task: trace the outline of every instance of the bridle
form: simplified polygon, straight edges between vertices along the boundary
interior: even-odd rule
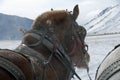
[[[33,29],[31,30],[26,32],[25,34],[30,34],[30,35],[38,40],[39,41],[33,44],[29,45],[26,45],[31,48],[31,47],[35,47],[42,43],[44,45],[52,52],[53,52],[49,57],[47,61],[45,63],[44,61],[43,73],[43,77],[44,75],[45,65],[50,62],[51,59],[55,52],[56,54],[57,52],[57,56],[55,53],[56,56],[66,68],[70,68],[68,69],[72,71],[72,75],[73,74],[80,80],[81,80],[81,79],[75,71],[72,65],[71,66],[71,61],[68,56],[68,54],[67,56],[62,46],[61,45],[60,43],[59,45],[59,41],[56,36],[53,36],[53,29],[49,29],[49,28],[47,29],[43,29],[45,30],[41,33],[39,30],[41,29],[35,30],[37,29]],[[85,63],[87,63],[86,61],[85,50],[83,47],[84,47],[84,43],[82,43],[82,42],[78,35],[76,31],[76,29],[78,26],[78,24],[74,21],[73,20],[71,16],[71,26],[74,32],[74,36],[77,41],[79,44],[79,45],[82,49],[82,51],[84,54],[83,53],[84,57]],[[73,53],[76,47],[76,43],[74,43],[74,47],[73,47],[72,51]],[[87,72],[89,72],[89,69],[87,64],[86,64],[87,68]],[[52,34],[52,38],[50,37],[49,36],[50,36],[49,34],[51,33]],[[39,26],[43,28],[45,26],[41,25]],[[92,80],[90,76],[89,75],[88,73],[89,78],[91,79],[89,80]],[[43,79],[41,80],[44,80],[44,76]],[[24,44],[24,41],[23,42]]]
[[[71,23],[71,27],[72,27],[74,34],[75,38],[82,51],[83,54],[82,55],[83,55],[83,59],[87,70],[87,74],[90,80],[92,80],[92,79],[89,73],[89,67],[87,63],[86,51],[88,50],[88,45],[84,45],[84,43],[82,42],[82,39],[79,36],[82,36],[79,34],[79,32],[77,32],[77,29],[80,26],[77,24],[77,22],[74,21],[73,16],[70,13],[71,21],[72,23]],[[73,46],[73,50],[75,50],[76,47],[77,47],[76,42],[74,41],[74,46]],[[78,60],[78,63],[80,60]],[[86,49],[85,49],[86,46]],[[87,50],[86,50],[87,49]],[[72,54],[72,53],[71,53]],[[76,64],[77,65],[77,64]]]
[[[75,71],[72,65],[70,58],[69,59],[68,54],[67,56],[61,44],[59,44],[55,42],[51,42],[52,38],[47,36],[47,35],[42,35],[44,34],[40,35],[42,34],[37,30],[33,30],[26,32],[28,33],[35,38],[39,40],[42,40],[37,42],[37,43],[31,45],[27,45],[27,46],[32,47],[38,46],[37,45],[42,43],[42,44],[48,48],[51,52],[53,52],[49,57],[47,61],[43,63],[45,63],[46,66],[46,63],[49,63],[51,59],[53,54],[57,57],[64,66],[64,67],[70,71],[72,71],[72,74],[76,75],[79,79],[80,80],[81,80],[77,73]],[[53,50],[54,50],[56,54],[54,54]],[[72,76],[73,75],[69,76],[72,77]],[[47,32],[45,33],[47,34]],[[55,48],[56,46],[56,50]],[[42,80],[44,80],[43,78]],[[23,42],[24,44],[24,41]]]

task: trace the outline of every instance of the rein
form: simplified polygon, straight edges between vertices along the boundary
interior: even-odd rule
[[[33,30],[26,32],[31,34],[29,35],[31,35],[35,38],[38,39],[38,42],[34,44],[28,45],[29,47],[33,47],[37,46],[37,45],[42,43],[44,45],[52,52],[52,54],[49,59],[49,61],[52,57],[53,53],[56,53],[54,54],[67,69],[68,67],[70,71],[71,70],[74,75],[80,80],[81,80],[81,79],[75,71],[73,67],[71,66],[71,62],[69,61],[71,61],[67,55],[66,54],[62,46],[61,48],[59,43],[58,45],[59,40],[58,42],[58,40],[54,34],[53,35],[53,31],[50,31],[50,29],[44,29],[46,30],[42,31],[44,33],[40,33],[40,31],[38,30]],[[76,24],[74,23],[73,22],[72,27],[74,31],[74,38],[75,36],[73,47],[70,53],[67,54],[72,55],[76,49],[78,45],[82,48],[82,52],[84,53],[84,57],[83,57],[87,67],[87,72],[89,72],[89,70],[86,60],[86,55],[85,57],[86,50],[84,49],[84,45],[81,40],[77,33],[75,28]],[[52,36],[53,38],[48,37],[49,32],[48,34],[49,31],[51,33],[52,32]],[[90,76],[89,79],[90,77],[90,80],[91,80],[91,78]],[[61,49],[59,49],[60,46]],[[39,26],[42,27],[44,26]],[[61,51],[62,48],[62,53]],[[49,63],[48,61],[47,63]],[[89,76],[89,73],[88,75]]]
[[[74,32],[74,34],[76,38],[78,43],[81,47],[84,54],[85,56],[86,52],[84,48],[83,49],[84,46],[81,40],[76,32]],[[87,73],[90,80],[92,80],[92,79],[89,73],[89,68],[87,64],[86,65],[87,69]],[[85,59],[84,58],[85,63],[87,63],[86,60],[86,56],[84,57]]]
[[[74,31],[75,40],[74,38],[74,40],[72,49],[70,53],[68,53],[69,57],[71,54],[72,56],[75,51],[78,45],[81,47],[84,54],[85,55],[86,53],[85,48],[84,50],[84,45],[81,40],[76,31]],[[87,64],[86,65],[87,69],[87,74],[90,80],[92,80],[92,79],[89,73],[89,68]],[[86,64],[86,57],[87,56],[83,57],[85,58],[84,60]],[[79,60],[78,62],[80,62]],[[77,45],[77,43],[78,43],[78,44]],[[87,47],[88,49],[88,46]],[[76,63],[76,65],[77,65],[77,64]]]
[[[26,32],[28,33],[35,38],[39,40],[37,43],[31,45],[27,45],[32,48],[33,47],[37,46],[38,44],[42,44],[48,48],[52,53],[53,56],[54,54],[58,59],[65,67],[67,69],[70,71],[72,71],[73,74],[80,80],[81,80],[81,79],[75,71],[75,70],[72,65],[71,61],[67,55],[66,54],[61,44],[58,44],[59,41],[58,40],[54,35],[52,40],[51,38],[47,36],[47,29],[46,32],[45,31],[44,35],[41,35],[40,31],[36,30],[31,31],[33,30]],[[50,58],[52,58],[52,56],[48,59],[47,63],[51,62],[50,61],[49,62]],[[33,36],[33,34],[34,32],[34,35],[38,35],[37,36]],[[45,66],[43,68],[45,71]],[[24,44],[24,41],[23,42]],[[44,75],[44,72],[43,73]]]
[[[81,34],[78,33],[77,35],[77,27],[80,27],[78,25],[74,20],[72,16],[71,17],[71,23],[72,21],[71,26],[74,33],[74,36],[76,40],[76,42],[74,40],[74,42],[73,49],[72,49],[72,53],[70,53],[71,55],[73,52],[74,50],[75,52],[75,48],[77,48],[77,47],[76,43],[78,43],[79,47],[80,46],[84,56],[83,59],[86,65],[87,69],[87,74],[90,80],[92,80],[92,79],[89,73],[89,67],[87,63],[87,59],[85,53],[86,55],[86,51],[84,47],[85,46],[86,46],[88,51],[88,47],[89,46],[85,45],[84,44],[79,36]],[[79,34],[79,35],[78,36],[78,34]],[[78,60],[78,62],[79,62],[79,61]],[[76,65],[77,65],[77,64],[76,63]]]

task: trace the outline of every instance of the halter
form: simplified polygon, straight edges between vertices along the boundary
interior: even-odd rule
[[[48,48],[51,52],[56,53],[54,55],[56,56],[65,67],[67,69],[71,71],[72,71],[73,74],[77,76],[76,77],[80,80],[81,80],[81,79],[75,71],[72,65],[70,64],[72,64],[70,58],[69,59],[68,54],[67,56],[61,44],[56,42],[57,40],[58,42],[58,39],[54,37],[54,43],[53,41],[52,43],[53,39],[50,37],[49,36],[51,35],[48,35],[47,29],[46,32],[45,31],[43,35],[39,30],[31,30],[27,32],[25,33],[28,33],[33,37],[39,40],[38,42],[34,44],[28,45],[26,46],[32,47],[30,48],[37,46],[38,44],[42,44]],[[44,63],[49,63],[53,54],[51,54],[51,57],[50,55],[47,61],[47,62]],[[45,67],[44,65],[43,69]],[[24,44],[24,41],[23,42]],[[54,51],[56,52],[53,52]]]
[[[73,16],[70,14],[72,24],[71,22],[71,26],[73,31],[74,31],[74,35],[76,40],[77,41],[79,46],[80,46],[84,56],[83,59],[87,68],[87,74],[90,80],[92,80],[92,79],[89,73],[89,67],[87,63],[87,59],[85,53],[86,55],[86,51],[85,48],[86,46],[88,51],[88,47],[89,46],[85,45],[84,44],[79,36],[80,36],[79,32],[77,32],[77,28],[80,27],[78,25],[74,20]],[[72,50],[76,50],[75,49],[77,46],[76,42],[74,40],[74,45]],[[71,52],[71,54],[72,54],[72,53]],[[78,60],[78,62],[79,62],[79,61]],[[77,64],[76,63],[76,65],[77,65]]]
[[[34,47],[40,44],[42,44],[48,48],[51,52],[56,53],[58,54],[55,54],[55,55],[67,69],[68,67],[70,71],[71,70],[74,75],[76,75],[76,77],[80,80],[81,80],[81,79],[75,71],[72,65],[71,66],[71,61],[68,56],[68,54],[67,56],[64,50],[56,36],[53,36],[53,30],[48,28],[49,29],[44,29],[43,32],[38,31],[41,29],[38,30],[34,29],[27,32],[24,34],[28,33],[33,37],[39,40],[37,41],[39,42],[33,43],[35,44],[28,45],[26,46],[33,47]],[[77,32],[75,31],[78,29],[74,28],[77,26],[78,28],[78,24],[73,21],[72,17],[71,19],[72,21],[71,26],[74,31],[74,35],[76,39],[79,44],[79,45],[82,49],[82,53],[83,52],[85,56],[85,49],[84,48],[83,49],[84,45],[81,40],[78,36]],[[75,42],[71,53],[75,51],[74,50],[76,49],[76,42]],[[47,62],[48,63],[49,63],[51,59],[53,54],[51,54]],[[86,64],[87,68],[87,71],[89,71],[88,65]],[[39,27],[43,29],[44,27],[45,26],[41,26]],[[86,62],[86,56],[83,57],[85,58],[84,61],[85,59],[85,64]],[[52,34],[53,38],[49,37],[52,36],[48,34]],[[91,80],[91,78],[89,79]],[[23,42],[24,44],[24,41]]]
[[[85,51],[84,45],[81,40],[77,33],[78,32],[74,32],[74,34],[78,43],[78,44],[81,48],[83,53],[85,53],[83,55],[85,56],[83,58],[85,59],[83,59],[87,68],[87,73],[90,80],[92,80],[92,78],[90,76],[89,72],[89,68],[87,64],[87,59],[85,55],[86,53],[86,49]],[[76,43],[74,43],[74,47],[75,45],[76,46]],[[88,47],[88,46],[87,45],[87,47]],[[79,61],[78,60],[78,62],[79,62]],[[77,64],[76,63],[76,65],[77,65]],[[75,48],[76,48],[76,47],[75,47]]]

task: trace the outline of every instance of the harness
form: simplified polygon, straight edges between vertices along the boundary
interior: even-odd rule
[[[60,61],[68,70],[68,67],[70,71],[71,70],[74,75],[77,76],[78,79],[81,80],[81,79],[75,71],[76,70],[72,67],[74,66],[70,64],[72,64],[70,58],[66,54],[62,46],[57,38],[53,35],[52,34],[53,37],[52,39],[50,33],[51,35],[53,31],[52,29],[44,29],[43,26],[38,27],[42,29],[36,29],[38,30],[34,29],[33,29],[25,33],[28,33],[33,37],[39,40],[37,41],[39,42],[33,43],[35,44],[28,45],[26,46],[33,47],[39,45],[37,44],[42,44],[47,47],[50,51],[54,53],[54,52],[58,54],[55,54],[55,55]],[[84,48],[84,44],[82,43],[80,38],[79,38],[74,26],[77,26],[77,24],[73,25],[72,26],[74,31],[74,35],[76,38],[79,44],[82,49],[82,51],[84,54],[84,56],[86,52]],[[87,65],[87,63],[86,65],[87,67],[87,72],[90,80],[91,80],[91,78],[89,74],[89,69]],[[49,63],[53,54],[51,54],[51,55],[47,61],[47,63]],[[74,47],[71,53],[75,50],[75,47]],[[85,62],[86,64],[86,59],[86,57],[84,57]],[[40,31],[41,30],[43,31]]]
[[[42,44],[47,47],[50,51],[54,53],[53,50],[55,51],[55,54],[54,54],[65,67],[67,70],[72,71],[72,74],[76,75],[76,77],[80,80],[81,80],[77,73],[76,73],[74,68],[73,65],[70,64],[72,64],[70,58],[69,59],[68,54],[67,56],[61,44],[56,42],[53,42],[53,40],[50,36],[49,38],[50,35],[46,34],[49,32],[45,32],[45,34],[42,34],[40,31],[36,30],[32,30],[27,32],[28,33],[35,38],[39,40],[37,43],[31,45],[27,45],[27,46],[32,47],[39,45],[37,44]],[[49,63],[53,54],[52,53],[50,57],[49,58],[49,59],[42,61],[46,64],[45,65]],[[38,54],[40,54],[39,52]]]
[[[26,80],[24,75],[22,71],[14,64],[8,60],[0,56],[0,67],[4,69],[14,76],[15,79],[18,80]]]
[[[38,44],[42,44],[46,47],[52,52],[53,52],[49,57],[47,60],[43,60],[43,62],[45,65],[49,63],[53,55],[55,55],[59,60],[66,68],[67,69],[73,72],[71,73],[76,76],[79,80],[81,80],[81,79],[75,71],[74,67],[72,67],[74,66],[70,64],[72,64],[70,58],[66,54],[63,47],[62,46],[59,41],[56,37],[52,35],[53,37],[52,39],[50,34],[53,34],[53,30],[51,29],[44,29],[43,26],[38,27],[41,29],[33,29],[25,33],[25,34],[28,33],[33,37],[39,40],[38,41],[38,42],[35,43],[30,45],[26,45],[29,47],[34,47],[38,45]],[[80,48],[81,46],[84,54],[85,55],[85,49],[82,47],[84,47],[84,43],[83,45],[80,38],[79,38],[77,33],[76,32],[75,26],[79,25],[77,24],[73,24],[75,25],[72,25],[74,32],[74,34],[80,46]],[[87,65],[87,63],[86,65],[87,67],[87,72],[90,80],[92,80],[89,74],[89,69]],[[86,64],[86,59],[86,57],[84,57],[85,62]],[[45,67],[44,65],[43,70],[44,70],[45,68]],[[58,54],[53,54],[53,53],[57,53]],[[74,47],[73,50],[75,50],[74,48],[76,47]],[[39,60],[41,60],[40,58]],[[44,75],[44,71],[43,72]],[[23,42],[24,44],[24,41]]]
[[[89,73],[89,67],[86,60],[87,60],[86,55],[85,57],[86,52],[85,47],[86,47],[88,51],[88,45],[84,45],[82,42],[82,39],[79,37],[80,35],[79,32],[77,32],[78,25],[74,20],[73,16],[69,16],[71,17],[71,23],[72,21],[71,26],[74,33],[74,35],[79,45],[82,49],[81,49],[83,53],[84,56],[83,59],[87,69],[87,74],[90,80],[92,80],[92,79]],[[74,43],[74,48],[76,46]],[[79,35],[78,35],[78,34],[79,34]]]
[[[33,70],[35,73],[35,68],[34,70],[35,65],[33,63],[31,59],[31,57],[33,57],[37,58],[39,63],[41,63],[42,61],[43,65],[42,70],[43,68],[42,75],[42,79],[40,80],[45,80],[45,70],[46,64],[50,65],[50,66],[54,72],[56,76],[57,80],[59,80],[59,79],[56,74],[56,72],[50,63],[51,59],[53,56],[54,54],[57,58],[68,71],[71,71],[71,75],[69,76],[69,80],[71,79],[71,76],[72,78],[74,74],[79,80],[81,80],[81,79],[75,71],[75,70],[72,64],[70,59],[64,50],[64,49],[60,43],[60,41],[55,37],[57,36],[53,36],[53,38],[51,38],[51,34],[53,34],[53,33],[52,29],[46,29],[42,28],[45,26],[40,26],[40,29],[33,29],[29,31],[28,30],[25,34],[29,33],[31,36],[39,40],[37,41],[39,42],[34,43],[36,44],[27,45],[27,46],[23,44],[22,44],[15,49],[14,51],[15,51],[27,57],[31,60],[32,68],[33,66]],[[40,44],[41,44],[42,44],[52,52],[52,53],[49,57],[47,60],[43,55],[32,49],[32,47],[34,47]],[[80,46],[81,47],[83,48],[83,45],[80,38],[78,38],[78,35],[75,30],[76,30],[75,27],[76,25],[77,27],[77,24],[73,24],[75,25],[72,25],[74,32],[74,34]],[[17,77],[19,78],[20,76],[24,76],[20,78],[23,78],[21,79],[17,79],[20,80],[25,80],[24,75],[17,76],[16,73],[13,73],[13,77],[14,75],[17,80],[16,76]],[[16,72],[20,72],[18,73],[22,74],[20,70],[15,67],[14,69],[19,71]],[[38,80],[38,78],[36,75],[35,78],[36,76],[35,80]],[[7,62],[7,64],[12,65],[7,61],[4,62]],[[12,72],[11,68],[10,71],[8,68],[9,72],[11,72],[12,74]],[[0,58],[1,62],[2,60],[4,61],[4,59]],[[89,68],[87,68],[88,73],[89,72]],[[84,53],[85,53],[84,49],[83,49],[82,49]],[[6,64],[5,67],[6,69]],[[91,78],[89,79],[91,80]],[[23,42],[24,44],[24,41]]]

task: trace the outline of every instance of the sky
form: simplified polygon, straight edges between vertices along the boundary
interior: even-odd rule
[[[44,12],[47,11],[51,10],[52,7],[55,10],[62,10],[69,9],[67,10],[72,11],[74,6],[77,4],[79,5],[80,13],[78,19],[79,23],[83,24],[84,23],[89,19],[94,16],[99,12],[107,7],[115,5],[117,1],[119,2],[119,0],[4,0],[0,0],[0,13],[8,14],[11,15],[15,15],[23,17],[28,17],[26,18],[34,19],[39,15]]]

